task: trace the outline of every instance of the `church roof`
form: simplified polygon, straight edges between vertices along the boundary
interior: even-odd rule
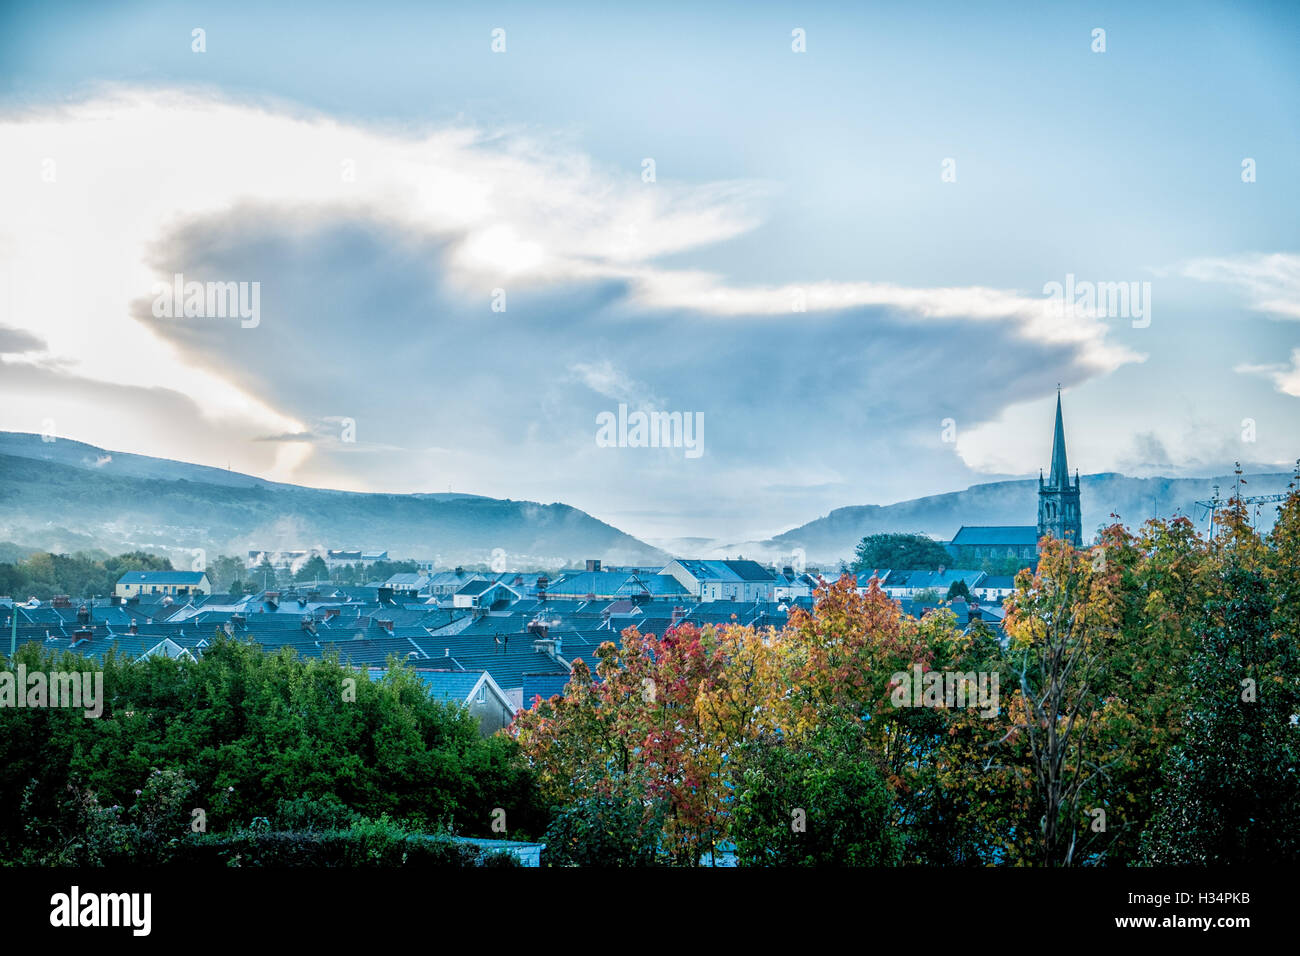
[[[1037,526],[962,526],[952,540],[952,545],[963,546],[1025,546],[1036,545],[1038,541]]]

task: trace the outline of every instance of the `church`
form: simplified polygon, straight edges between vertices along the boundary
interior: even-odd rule
[[[1044,479],[1041,469],[1039,479],[1037,526],[963,526],[954,537],[949,547],[959,567],[977,567],[982,561],[1015,558],[1030,563],[1036,559],[1039,539],[1046,536],[1067,540],[1078,547],[1083,543],[1079,477],[1076,471],[1072,482],[1068,467],[1060,392],[1058,388],[1053,444],[1048,476]]]

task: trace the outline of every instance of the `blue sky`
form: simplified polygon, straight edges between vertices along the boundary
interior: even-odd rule
[[[1281,471],[1297,456],[1300,416],[1300,11],[1288,4],[914,5],[661,4],[624,11],[600,4],[315,6],[236,4],[10,4],[0,16],[0,166],[17,214],[0,227],[8,307],[0,317],[5,429],[37,431],[51,418],[60,434],[114,448],[220,464],[301,483],[376,490],[455,490],[571,503],[646,539],[699,535],[737,542],[783,530],[841,505],[891,501],[1034,471],[1046,463],[1056,383],[1064,387],[1072,462],[1087,472],[1214,474],[1237,461]],[[153,279],[177,272],[204,279],[261,281],[268,313],[257,328],[159,322],[139,307]],[[618,405],[704,413],[706,452],[594,446],[595,415]],[[1084,282],[1151,282],[1150,325],[1119,317],[1043,318],[1044,285],[1072,274]],[[333,172],[350,151],[364,157],[350,192]],[[486,310],[492,289],[507,289],[507,312]],[[355,420],[356,442],[338,440],[342,418]],[[192,28],[206,30],[206,53],[191,52]],[[506,52],[491,52],[492,29],[506,30]],[[806,53],[791,51],[792,29],[806,31]],[[39,179],[44,159],[58,164],[54,183]],[[789,305],[795,289],[810,296],[806,313]],[[1256,182],[1242,182],[1243,159],[1255,160]],[[1093,52],[1093,29],[1105,29],[1106,52]],[[654,158],[656,182],[642,181],[643,159]],[[956,181],[941,180],[943,160],[955,160]]]

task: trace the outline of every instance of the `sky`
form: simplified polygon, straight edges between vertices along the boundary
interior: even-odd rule
[[[881,4],[461,4],[195,4],[4,3],[0,12],[0,426],[310,485],[364,491],[449,491],[571,504],[648,541],[762,539],[843,506],[897,501],[1035,473],[1048,464],[1056,390],[1061,387],[1071,464],[1085,473],[1194,476],[1247,468],[1287,472],[1300,454],[1300,14],[1297,4]],[[601,440],[598,419],[675,411],[699,426],[693,447],[636,447],[635,431]],[[186,283],[236,283],[250,308],[244,316],[166,307],[177,275]]]

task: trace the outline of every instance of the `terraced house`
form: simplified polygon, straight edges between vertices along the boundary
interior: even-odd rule
[[[165,595],[174,597],[199,596],[211,593],[211,586],[205,572],[151,571],[132,571],[122,575],[115,587],[115,596],[123,598],[136,598],[146,595]]]

